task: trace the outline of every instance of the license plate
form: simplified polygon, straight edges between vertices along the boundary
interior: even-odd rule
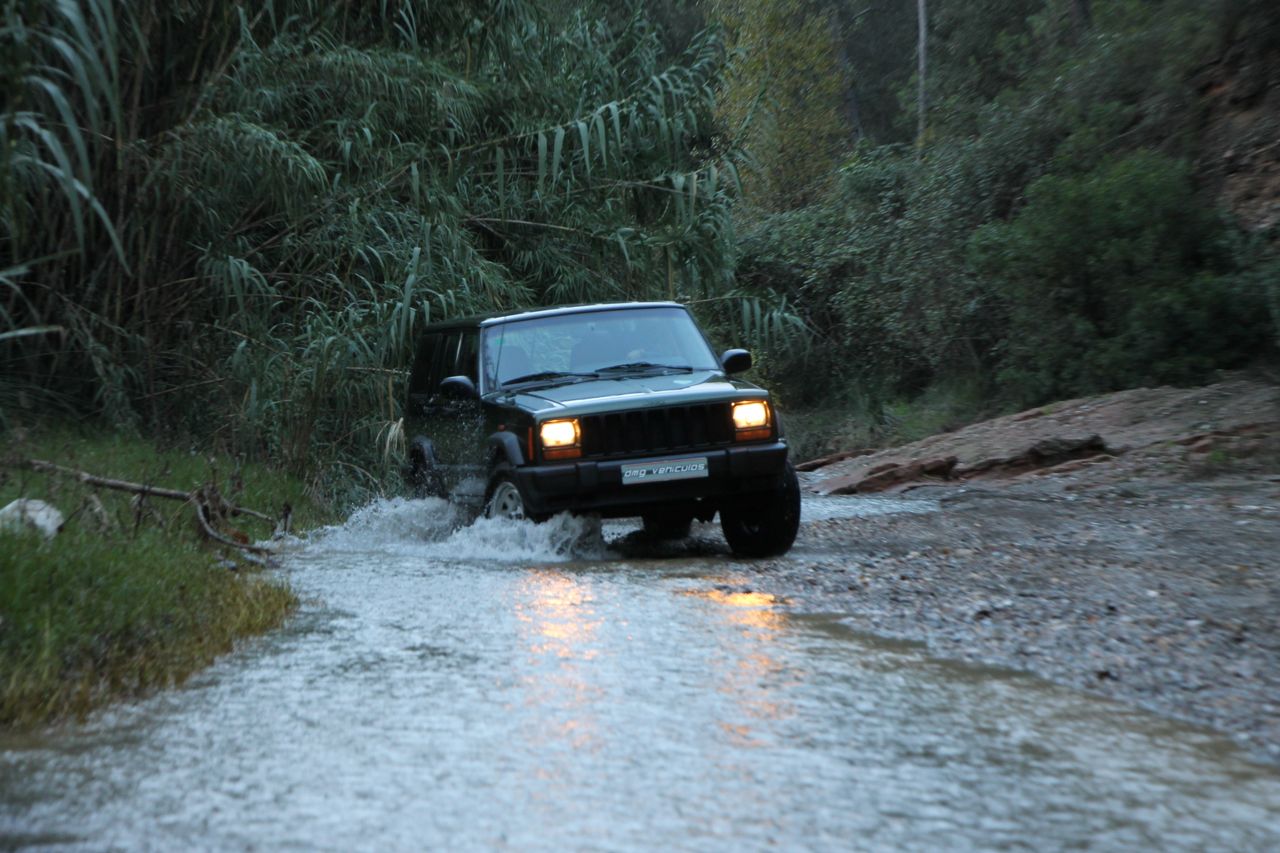
[[[660,461],[622,465],[622,481],[624,485],[708,477],[707,459],[702,457]]]

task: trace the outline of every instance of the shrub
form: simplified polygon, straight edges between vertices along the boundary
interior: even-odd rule
[[[969,241],[971,263],[1006,304],[1011,326],[1000,353],[1000,381],[1010,395],[1027,402],[1152,382],[1187,382],[1202,379],[1210,368],[1232,366],[1253,356],[1264,339],[1262,294],[1237,270],[1226,227],[1197,200],[1187,163],[1147,150],[1111,157],[1082,175],[1045,175],[1028,188],[1026,206],[1010,221],[985,225]]]

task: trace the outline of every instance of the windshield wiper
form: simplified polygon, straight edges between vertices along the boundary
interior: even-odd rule
[[[649,362],[631,362],[597,369],[597,373],[614,373],[637,372],[658,369],[669,370],[679,372],[691,372],[695,369],[688,366],[661,364]]]
[[[559,379],[597,378],[595,373],[580,373],[560,371],[542,371],[516,377],[502,382],[500,387],[505,387],[517,384]]]

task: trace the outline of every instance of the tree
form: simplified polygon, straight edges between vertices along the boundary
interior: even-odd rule
[[[829,187],[833,171],[854,144],[854,127],[847,97],[849,89],[837,20],[830,6],[808,0],[713,0],[711,7],[717,19],[725,26],[732,59],[717,111],[727,134],[747,147],[758,167],[746,180],[747,201],[766,210],[786,210],[814,201]]]
[[[918,61],[917,72],[918,80],[917,117],[917,126],[916,143],[918,151],[923,149],[926,126],[925,122],[926,110],[926,73],[927,41],[927,19],[926,0],[917,0],[917,57]]]
[[[729,292],[738,152],[714,141],[714,94],[720,85],[725,53],[714,33],[703,33],[672,62],[657,30],[638,6],[486,0],[462,4],[391,0],[353,15],[350,4],[297,0],[239,6],[211,0],[182,3],[71,0],[56,4],[10,0],[0,39],[0,67],[9,86],[0,128],[0,407],[53,388],[71,408],[217,435],[236,449],[301,465],[338,445],[373,449],[380,426],[396,420],[400,376],[418,327],[451,314],[544,303],[666,296],[711,299]],[[49,326],[58,332],[7,336],[8,331]]]

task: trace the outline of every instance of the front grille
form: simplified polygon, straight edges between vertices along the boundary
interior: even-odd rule
[[[728,445],[733,439],[730,403],[726,402],[582,416],[580,422],[583,457],[606,457],[661,452],[674,452]]]

